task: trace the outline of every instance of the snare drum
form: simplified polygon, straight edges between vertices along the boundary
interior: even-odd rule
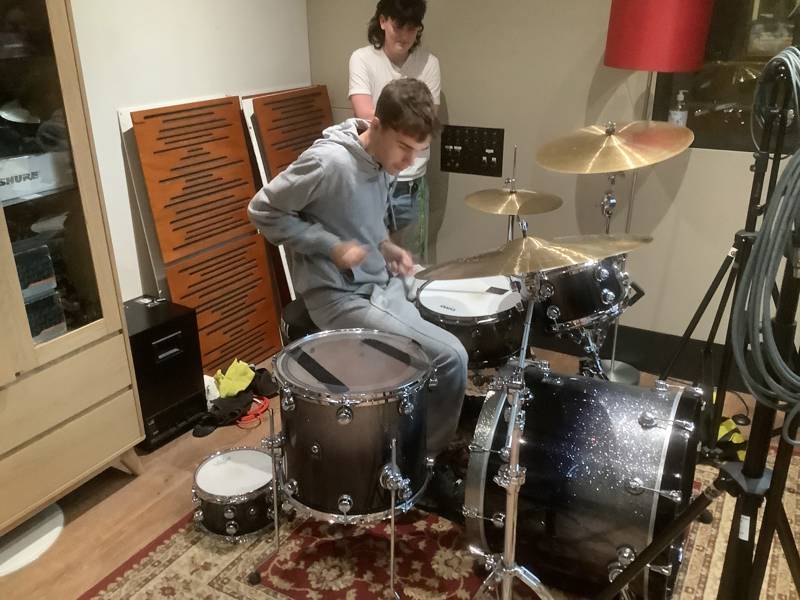
[[[416,301],[422,317],[455,335],[463,343],[468,355],[470,368],[497,366],[506,362],[509,357],[519,352],[524,328],[525,311],[521,294],[513,288],[511,279],[503,276],[456,280],[430,281],[421,287]]]
[[[547,272],[539,275],[539,296],[536,313],[544,320],[548,332],[557,333],[591,325],[601,321],[607,321],[620,315],[626,306],[630,288],[630,278],[624,270],[624,255]]]
[[[225,536],[231,541],[237,541],[244,535],[260,531],[271,522],[272,474],[272,462],[270,456],[263,451],[251,448],[235,448],[217,452],[206,458],[197,468],[194,475],[193,500],[198,506],[194,514],[194,520],[211,533]]]
[[[327,331],[310,335],[287,346],[274,360],[274,375],[280,387],[286,477],[281,488],[295,507],[319,519],[346,524],[376,521],[389,517],[391,488],[397,491],[398,512],[410,509],[427,484],[429,472],[426,456],[426,412],[424,393],[431,383],[432,364],[417,342],[406,337],[373,330],[350,329]],[[395,471],[392,467],[392,441],[396,448]]]

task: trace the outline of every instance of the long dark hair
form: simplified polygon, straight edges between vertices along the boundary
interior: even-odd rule
[[[410,53],[420,44],[424,27],[422,22],[426,12],[427,4],[426,0],[378,0],[375,14],[369,22],[367,36],[370,43],[377,49],[382,48],[385,42],[385,34],[380,25],[379,17],[382,16],[394,20],[400,28],[409,24],[420,27],[415,41],[410,49]]]

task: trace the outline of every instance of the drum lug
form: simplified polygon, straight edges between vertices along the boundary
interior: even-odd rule
[[[353,410],[348,406],[344,406],[337,409],[336,416],[337,423],[341,425],[347,425],[351,423],[353,419]]]
[[[239,528],[237,521],[229,520],[225,526],[225,530],[228,535],[233,536],[238,532]]]
[[[604,266],[601,265],[596,268],[595,273],[595,279],[597,282],[601,282],[605,281],[609,278],[610,274],[609,270]]]
[[[657,565],[649,564],[648,569],[652,572],[662,575],[666,577],[672,577],[673,567],[671,564],[667,565]]]
[[[294,401],[291,389],[287,387],[282,387],[280,391],[281,407],[285,412],[292,412],[295,408],[295,401]]]
[[[608,580],[612,582],[623,572],[624,568],[618,561],[613,561],[608,564]],[[620,590],[619,599],[622,600],[635,600],[636,596],[630,591],[627,585]]]
[[[625,482],[625,490],[632,495],[638,495],[646,491],[658,494],[660,496],[677,504],[681,503],[684,498],[680,490],[658,490],[651,488],[645,487],[641,479],[637,478],[631,478]]]
[[[236,511],[234,506],[228,505],[230,506],[225,507],[224,511],[223,512],[223,517],[229,521],[235,518],[236,514]]]
[[[379,480],[381,486],[386,490],[390,490],[398,491],[400,497],[404,500],[410,497],[411,493],[411,484],[410,479],[404,477],[395,464],[387,463],[382,469]]]
[[[353,501],[351,496],[347,494],[342,494],[338,499],[337,504],[338,508],[342,514],[346,516],[348,512],[352,509],[353,505]]]
[[[636,558],[636,554],[635,549],[631,546],[626,544],[621,546],[617,548],[617,558],[618,562],[622,567],[626,567],[632,563]]]
[[[290,479],[284,484],[284,489],[285,493],[289,496],[294,496],[298,493],[299,487],[297,481],[294,479]]]
[[[546,310],[546,316],[552,320],[555,321],[561,316],[560,309],[557,305],[550,305]]]
[[[431,390],[438,386],[438,373],[437,368],[433,368],[430,377],[428,381],[428,389]]]
[[[321,445],[317,442],[313,442],[315,443],[312,443],[309,449],[311,454],[313,458],[319,458],[321,454]]]
[[[200,522],[202,521],[204,517],[204,513],[201,509],[197,509],[194,513],[193,516],[193,520],[196,522]]]
[[[689,421],[664,419],[656,417],[648,411],[643,411],[638,418],[639,425],[644,429],[650,429],[658,427],[660,423],[684,430],[688,434],[694,433],[695,425]]]
[[[193,487],[191,491],[192,497],[192,503],[195,504],[200,504],[200,500],[197,494],[197,490]]]
[[[398,411],[400,415],[404,416],[408,416],[412,414],[414,410],[414,403],[408,394],[404,394],[401,401],[398,406]]]
[[[272,436],[267,436],[262,439],[261,444],[262,447],[271,450],[279,449],[283,446],[286,440],[285,432],[280,432]]]
[[[612,291],[606,288],[604,288],[601,293],[601,300],[605,305],[609,306],[613,304],[616,300],[616,294]]]
[[[555,289],[552,283],[548,281],[543,281],[540,285],[538,292],[539,299],[544,300],[551,298],[555,293]]]

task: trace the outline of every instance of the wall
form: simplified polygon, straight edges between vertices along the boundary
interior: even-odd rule
[[[542,143],[586,125],[639,118],[645,100],[646,74],[607,68],[602,65],[610,0],[492,0],[430,0],[425,22],[424,43],[440,60],[443,78],[442,119],[449,124],[505,128],[506,176],[510,176],[513,146],[519,146],[517,187],[556,193],[565,200],[559,211],[530,218],[531,234],[545,237],[605,231],[599,204],[607,183],[605,176],[575,176],[551,173],[534,164],[535,151]],[[748,154],[694,149],[672,160],[640,171],[631,232],[654,236],[653,244],[630,255],[629,272],[646,290],[647,296],[624,314],[623,324],[670,334],[681,334],[733,241],[733,233],[744,225],[751,175],[748,169],[752,157]],[[439,172],[438,145],[434,146],[430,174],[438,261],[484,252],[505,242],[506,218],[480,214],[464,206],[463,198],[472,191],[502,186],[500,179]],[[328,85],[336,115],[343,118],[350,112],[347,96],[347,60],[352,49],[366,44],[366,24],[376,5],[373,0],[308,0],[310,52],[312,82]],[[624,232],[631,175],[617,183],[619,201],[611,232]],[[695,337],[705,337],[711,318],[704,320]]]
[[[117,109],[179,102],[211,96],[236,95],[308,84],[310,80],[306,4],[296,0],[135,0],[72,0],[72,9],[100,174],[123,299],[129,299],[142,293],[142,278],[147,276],[146,252],[136,248],[129,195],[124,166]]]

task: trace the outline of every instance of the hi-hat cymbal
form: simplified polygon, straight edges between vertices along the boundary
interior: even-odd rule
[[[665,122],[653,121],[636,121],[625,123],[610,123],[605,126],[589,126],[547,143],[538,150],[536,156],[537,162],[546,169],[567,173],[583,174],[619,172],[651,165],[678,155],[690,146],[694,138],[692,131],[685,127]]]
[[[496,250],[470,257],[442,263],[421,271],[414,276],[418,279],[427,280],[441,280],[464,279],[502,275],[520,275],[557,269],[599,260],[628,252],[652,241],[652,237],[631,235],[592,235],[588,236],[574,236],[551,241],[529,236],[513,240]]]
[[[546,213],[555,210],[561,206],[563,202],[561,198],[552,194],[523,190],[512,191],[503,189],[486,189],[469,195],[464,199],[467,205],[482,212],[499,215],[529,215]]]

